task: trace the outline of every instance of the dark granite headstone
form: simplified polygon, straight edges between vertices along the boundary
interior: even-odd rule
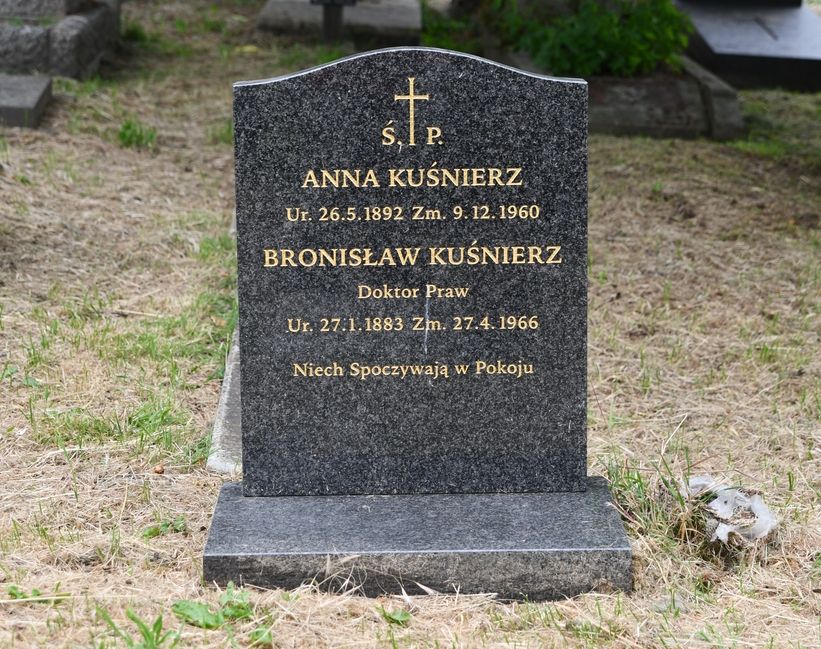
[[[205,579],[287,585],[316,575],[319,557],[361,555],[359,567],[380,573],[379,589],[390,579],[538,597],[574,594],[604,581],[629,589],[629,545],[603,485],[587,491],[586,444],[587,87],[583,81],[546,78],[452,52],[406,48],[367,53],[291,76],[235,85],[237,228],[239,276],[243,493],[227,487],[220,498],[205,554]],[[519,573],[541,564],[546,572],[516,584],[509,561],[520,562]],[[557,573],[546,555],[571,563]],[[441,554],[441,575],[431,559]],[[562,520],[562,535],[551,529]],[[472,561],[453,559],[468,552]]]

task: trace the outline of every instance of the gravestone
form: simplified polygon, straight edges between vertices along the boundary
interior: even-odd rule
[[[38,19],[60,18],[68,14],[81,12],[94,3],[87,0],[0,0],[0,18]]]
[[[357,0],[354,5],[346,6],[340,16],[342,24],[338,36],[352,39],[359,43],[374,45],[414,45],[419,43],[422,25],[421,0]],[[258,16],[257,25],[260,29],[297,35],[318,34],[324,31],[325,17],[328,11],[327,7],[305,0],[268,0]]]
[[[115,45],[119,37],[121,0],[0,0],[0,71],[15,74],[52,74],[77,78],[89,76],[97,70],[105,53]]]
[[[586,476],[587,87],[584,81],[546,78],[466,55],[422,48],[399,48],[358,55],[307,71],[271,80],[234,85],[239,308],[240,383],[243,481],[221,490],[204,555],[205,580],[288,587],[336,571],[353,575],[366,593],[427,588],[543,598],[572,595],[606,584],[629,590],[631,550],[603,479]]]

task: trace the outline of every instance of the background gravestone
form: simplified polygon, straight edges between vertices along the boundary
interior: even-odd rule
[[[775,86],[815,92],[821,90],[821,17],[809,6],[797,0],[677,0],[677,7],[689,16],[694,26],[688,49],[691,56],[734,86],[744,88]]]
[[[574,594],[604,582],[630,588],[630,549],[603,481],[586,478],[586,446],[587,88],[584,82],[531,75],[470,56],[436,50],[407,48],[374,52],[271,81],[236,84],[235,96],[243,485],[227,485],[220,496],[205,553],[205,578],[292,586],[325,570],[329,557],[358,556],[352,564],[367,591],[395,588],[397,582],[543,598]]]
[[[0,72],[16,74],[52,74],[77,78],[89,76],[97,70],[105,52],[118,41],[120,26],[120,0],[0,0]]]
[[[341,37],[352,38],[362,44],[393,45],[414,45],[419,43],[422,26],[421,0],[357,0],[356,5],[344,7]],[[263,30],[300,35],[317,34],[323,29],[324,7],[320,4],[314,4],[309,0],[267,0],[258,17],[257,26]]]
[[[89,0],[0,0],[0,18],[39,19],[58,18],[67,14],[76,13],[84,10],[94,3]]]

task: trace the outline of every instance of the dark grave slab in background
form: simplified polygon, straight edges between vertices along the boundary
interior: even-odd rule
[[[779,86],[803,90],[821,90],[821,17],[808,7],[794,2],[756,2],[748,3],[721,1],[678,0],[677,4],[693,21],[695,32],[691,37],[689,52],[691,56],[732,85],[739,87],[756,87]]]
[[[204,579],[290,586],[315,577],[327,565],[343,562],[370,593],[415,581],[437,588],[541,598],[576,594],[606,582],[618,588],[630,588],[630,548],[605,486],[586,475],[587,169],[587,87],[583,81],[542,77],[466,55],[418,47],[369,52],[281,78],[234,85],[239,306],[240,394],[237,398],[234,371],[224,396],[231,429],[241,420],[243,483],[222,488],[204,556]]]
[[[0,125],[4,126],[36,128],[52,96],[52,81],[50,77],[19,75],[8,75],[0,74]]]

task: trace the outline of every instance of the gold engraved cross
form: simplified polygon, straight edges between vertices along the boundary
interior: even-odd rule
[[[419,95],[414,94],[414,77],[408,77],[409,89],[407,95],[395,95],[395,101],[405,100],[409,101],[409,146],[415,146],[415,107],[414,102],[417,100],[429,100],[429,94]]]

